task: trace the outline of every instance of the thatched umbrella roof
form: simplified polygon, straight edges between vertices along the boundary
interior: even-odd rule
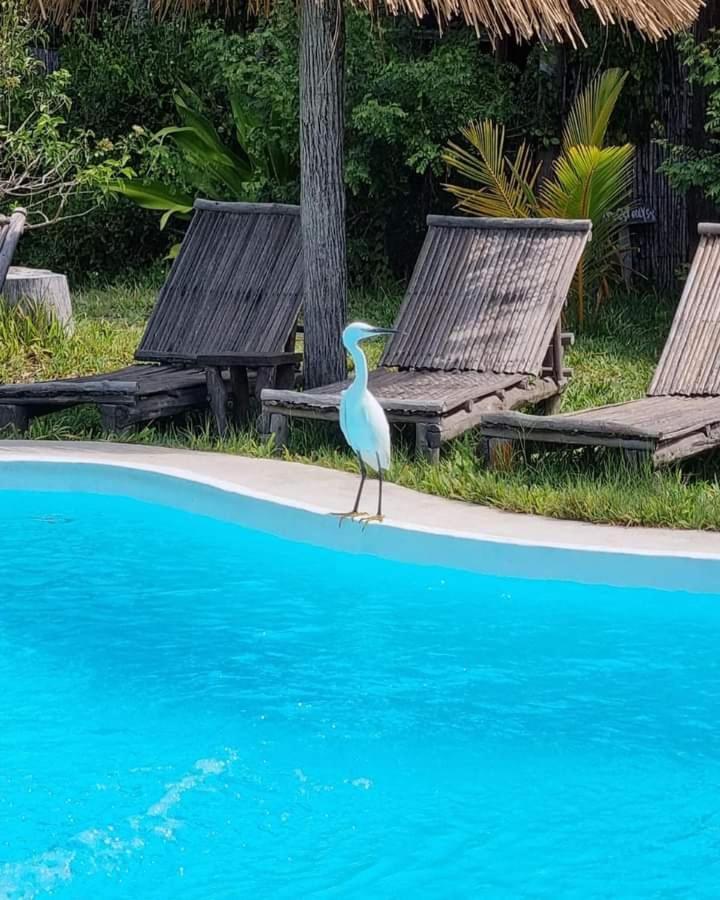
[[[584,43],[570,0],[427,0],[427,4],[444,20],[460,16],[477,30],[486,29],[493,39],[509,36],[527,40],[538,38],[560,42]],[[604,25],[632,25],[646,37],[654,41],[660,40],[691,25],[704,4],[703,0],[576,0],[576,5],[593,11]],[[405,11],[419,16],[425,12],[426,0],[385,0],[391,12]]]
[[[561,42],[584,43],[570,0],[427,0],[437,14],[444,19],[460,16],[477,30],[486,29],[493,39],[509,36],[525,40],[538,39]],[[576,4],[595,13],[604,25],[631,25],[654,42],[689,27],[698,15],[704,0],[576,0]],[[385,0],[392,12],[407,11],[420,16],[425,10],[425,0]]]
[[[420,18],[431,10],[441,22],[461,18],[478,31],[486,30],[493,41],[510,36],[523,40],[539,39],[548,41],[584,43],[570,0],[351,0],[374,13],[384,9],[393,14],[405,13]],[[593,11],[604,25],[633,26],[648,39],[656,41],[688,27],[697,17],[704,0],[573,0],[574,5]],[[29,0],[39,18],[49,19],[61,25],[66,25],[74,18],[96,8],[97,0]],[[212,6],[232,11],[236,0],[150,0],[160,14],[183,13]],[[251,0],[251,6],[265,10],[272,5],[272,0]]]

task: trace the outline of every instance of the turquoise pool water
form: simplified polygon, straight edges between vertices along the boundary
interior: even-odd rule
[[[341,554],[285,541],[224,522],[118,496],[2,491],[0,509],[0,898],[139,898],[143,900],[252,898],[718,898],[720,877],[720,596],[615,589],[495,578]]]

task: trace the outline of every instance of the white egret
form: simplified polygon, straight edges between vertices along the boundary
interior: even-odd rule
[[[346,440],[358,457],[361,479],[354,506],[350,512],[341,514],[340,518],[360,518],[366,523],[372,521],[382,521],[382,501],[383,473],[389,469],[391,458],[391,443],[389,422],[379,402],[368,389],[368,364],[364,353],[359,345],[361,341],[381,335],[394,334],[394,329],[377,328],[361,322],[356,322],[348,325],[343,332],[343,344],[353,358],[355,370],[354,379],[350,386],[341,393],[340,408],[340,426]],[[376,515],[371,516],[358,510],[367,474],[367,467],[378,473],[378,502]]]

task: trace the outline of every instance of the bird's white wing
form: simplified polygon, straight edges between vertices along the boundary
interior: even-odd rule
[[[369,437],[367,448],[363,448],[362,455],[368,465],[375,469],[388,470],[391,462],[391,446],[390,427],[385,413],[377,399],[368,391],[365,396],[363,405],[366,431]]]
[[[386,470],[390,467],[391,450],[390,431],[388,421],[382,408],[374,396],[367,391],[359,393],[348,390],[341,395],[340,412],[340,423],[341,429],[349,445],[362,459],[365,464],[374,470],[379,468]]]
[[[346,440],[350,445],[352,447],[348,430],[348,390],[341,391],[340,399],[339,420],[341,430]]]

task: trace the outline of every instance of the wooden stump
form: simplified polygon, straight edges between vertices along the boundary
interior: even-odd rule
[[[71,333],[73,329],[72,305],[66,276],[46,270],[18,267],[10,267],[2,293],[4,301],[7,305],[42,309],[62,324],[67,332]]]

